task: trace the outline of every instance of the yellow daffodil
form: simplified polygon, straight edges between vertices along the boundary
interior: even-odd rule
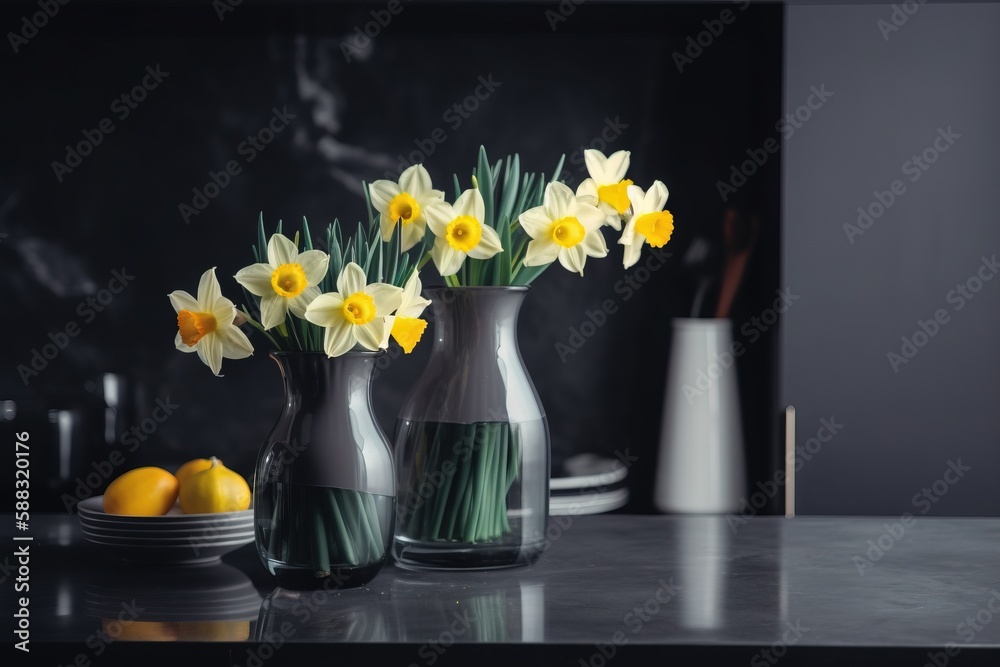
[[[533,240],[528,243],[523,266],[537,266],[550,263],[558,259],[564,268],[582,275],[587,256],[604,257],[609,253],[601,230],[606,215],[593,205],[575,196],[569,187],[559,182],[551,182],[546,188],[542,205],[528,210],[521,214],[519,220],[522,227]]]
[[[380,228],[383,241],[388,242],[391,238],[397,222],[401,228],[401,251],[405,252],[422,240],[426,229],[426,208],[439,201],[443,201],[444,193],[433,189],[429,174],[423,166],[418,164],[408,168],[400,175],[398,183],[387,180],[378,180],[368,186],[372,204],[380,212]]]
[[[311,250],[300,253],[294,243],[282,234],[274,234],[268,242],[267,253],[268,262],[255,264],[241,269],[234,278],[251,293],[260,297],[261,324],[266,331],[285,322],[288,310],[301,319],[309,303],[320,294],[319,284],[328,272],[329,256],[320,250]]]
[[[403,288],[402,300],[394,315],[387,316],[385,337],[381,347],[387,347],[389,335],[400,345],[406,354],[411,353],[423,334],[427,326],[427,321],[419,317],[431,301],[421,296],[422,286],[418,273],[415,269]]]
[[[600,151],[588,148],[584,153],[585,162],[590,178],[584,180],[577,189],[577,197],[596,200],[588,203],[595,203],[606,216],[605,223],[611,226],[617,231],[621,230],[621,223],[630,205],[626,189],[634,182],[624,178],[630,163],[630,151],[619,151],[607,157]]]
[[[664,209],[669,193],[665,185],[659,181],[655,181],[646,193],[638,186],[628,186],[628,194],[633,212],[619,241],[624,247],[624,265],[626,269],[637,263],[644,242],[655,248],[660,248],[668,242],[672,234],[674,225],[672,214]]]
[[[178,331],[175,337],[175,347],[184,352],[196,352],[201,360],[210,368],[214,375],[219,375],[223,358],[242,359],[250,356],[253,351],[252,345],[245,334],[234,323],[237,313],[233,302],[222,296],[214,267],[202,273],[197,292],[197,299],[185,291],[173,291],[168,297],[177,314]]]
[[[462,193],[453,205],[442,201],[428,208],[427,215],[428,224],[436,237],[430,256],[442,277],[456,274],[467,257],[483,260],[488,259],[502,251],[500,240],[496,231],[484,224],[485,214],[485,204],[479,189],[469,189]]]
[[[377,351],[385,339],[386,317],[397,309],[401,303],[403,290],[397,287],[381,283],[366,284],[366,275],[358,264],[350,262],[343,269],[337,280],[338,292],[322,294],[311,302],[305,312],[305,320],[326,328],[324,348],[329,357],[341,356],[358,344],[371,351]]]

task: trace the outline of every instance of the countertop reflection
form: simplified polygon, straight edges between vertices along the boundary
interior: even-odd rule
[[[883,518],[805,518],[755,517],[737,525],[725,517],[663,517],[629,516],[558,517],[550,520],[550,547],[534,566],[486,572],[411,572],[389,565],[368,586],[353,590],[298,592],[275,588],[250,545],[224,557],[221,563],[187,567],[142,566],[117,560],[84,540],[75,517],[67,515],[33,516],[31,612],[34,641],[82,642],[100,633],[120,641],[329,642],[395,643],[417,646],[429,656],[454,644],[563,643],[699,644],[768,646],[791,638],[802,646],[1000,646],[1000,623],[985,623],[968,639],[956,629],[964,620],[1000,608],[1000,519],[920,519],[879,554],[868,552],[892,522]]]

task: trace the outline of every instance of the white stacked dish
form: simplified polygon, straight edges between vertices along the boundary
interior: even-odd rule
[[[190,564],[216,561],[223,555],[254,541],[253,513],[251,509],[235,512],[208,514],[183,514],[177,506],[163,516],[129,516],[106,514],[103,509],[103,495],[82,501],[77,505],[78,515],[85,539],[127,560],[139,562],[167,564]]]
[[[553,467],[553,476],[550,481],[550,505],[549,514],[553,516],[595,514],[608,512],[619,509],[627,504],[629,497],[629,492],[625,483],[628,472],[627,467],[616,459],[607,458],[592,454],[578,454]]]

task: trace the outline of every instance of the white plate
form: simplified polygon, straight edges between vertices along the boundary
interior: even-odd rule
[[[103,509],[103,495],[82,500],[77,506],[78,512],[89,516],[119,523],[148,523],[152,522],[169,524],[174,523],[202,522],[223,520],[228,521],[252,518],[254,510],[250,509],[235,512],[219,513],[184,514],[177,503],[166,515],[156,516],[132,516],[108,514]]]
[[[629,470],[617,460],[603,457],[593,454],[580,454],[567,459],[561,467],[567,476],[553,477],[550,481],[550,490],[555,491],[595,488],[606,488],[619,483],[625,479]]]
[[[586,495],[584,494],[550,498],[549,512],[550,516],[579,515],[597,514],[612,511],[620,508],[627,504],[629,496],[628,489],[623,488],[613,491]]]
[[[141,546],[181,546],[196,545],[203,546],[217,544],[225,544],[240,541],[253,541],[254,535],[253,531],[210,538],[206,538],[198,535],[180,538],[166,538],[123,536],[108,535],[101,533],[93,533],[84,529],[83,534],[88,540],[105,544],[115,544]]]
[[[253,531],[254,527],[253,522],[246,522],[235,525],[227,525],[223,527],[207,526],[194,526],[183,528],[159,528],[155,527],[127,528],[90,521],[82,516],[79,521],[84,528],[92,532],[111,535],[147,537],[152,536],[158,536],[166,538],[175,537],[184,537],[194,534],[212,536]]]

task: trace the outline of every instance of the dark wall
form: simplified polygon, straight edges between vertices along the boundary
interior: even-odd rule
[[[919,5],[915,14],[893,16],[892,6],[787,7],[785,110],[792,111],[806,101],[811,86],[825,86],[833,95],[785,144],[783,280],[800,298],[785,317],[782,347],[782,400],[797,407],[799,445],[816,436],[823,417],[843,425],[826,444],[816,439],[810,446],[816,453],[801,469],[798,486],[801,514],[887,514],[997,515],[1000,511],[998,432],[1000,428],[1000,279],[996,279],[1000,239],[994,200],[1000,168],[1000,131],[997,124],[1000,5]],[[871,210],[872,222],[860,218],[859,207]],[[944,473],[959,462],[968,471]],[[927,150],[927,163],[913,162]]]
[[[680,72],[672,55],[719,16],[720,6],[583,4],[563,21],[549,22],[557,5],[407,5],[368,45],[343,46],[378,6],[242,4],[220,21],[210,3],[173,3],[169,10],[81,3],[68,6],[16,54],[3,54],[3,87],[11,100],[0,112],[8,132],[0,167],[0,267],[4,313],[18,313],[16,327],[4,327],[2,397],[18,401],[13,426],[37,432],[38,465],[50,481],[61,462],[70,481],[106,458],[102,373],[118,373],[128,381],[116,427],[128,429],[150,416],[159,398],[179,406],[114,474],[144,463],[172,467],[192,457],[216,454],[240,472],[250,475],[257,449],[279,412],[280,378],[260,338],[253,359],[223,364],[224,377],[216,378],[193,356],[174,352],[175,315],[165,296],[174,289],[194,290],[201,272],[216,265],[224,293],[238,301],[240,293],[230,275],[251,262],[257,215],[294,229],[305,215],[316,231],[336,217],[351,224],[366,216],[359,184],[399,172],[400,158],[422,147],[434,183],[448,192],[454,170],[467,181],[480,143],[496,158],[518,151],[523,168],[550,173],[562,152],[567,154],[565,179],[575,186],[584,178],[583,147],[632,150],[631,178],[646,187],[655,178],[667,183],[676,226],[669,262],[637,289],[624,287],[618,246],[604,262],[589,261],[584,279],[555,266],[536,282],[521,315],[522,352],[549,416],[556,459],[575,452],[628,450],[643,462],[633,468],[633,511],[649,511],[672,317],[689,313],[692,283],[679,264],[694,236],[704,236],[717,251],[707,270],[719,272],[722,216],[729,206],[761,217],[764,230],[733,317],[739,321],[769,303],[778,284],[778,159],[725,203],[714,185],[747,150],[773,135],[780,102],[782,8],[753,5]],[[771,331],[740,360],[751,477],[759,478],[775,459],[776,341]],[[426,360],[427,345],[408,357],[394,358],[377,379],[372,393],[383,428],[391,433],[399,405]],[[71,321],[81,330],[43,371],[24,382],[17,369]],[[116,126],[76,168],[57,177],[52,165],[107,116]],[[579,351],[560,357],[556,347],[609,298],[618,309]],[[60,460],[48,410],[76,410],[83,448]],[[185,217],[179,208],[233,159],[242,169],[198,215]],[[142,81],[148,66],[170,73],[124,119],[112,101]],[[244,140],[267,125],[277,109],[295,117],[251,162]],[[122,268],[135,279],[98,314],[85,305]],[[466,118],[447,113],[479,87],[482,78],[500,83]],[[20,24],[16,8],[2,25]],[[427,142],[440,127],[447,140]]]

